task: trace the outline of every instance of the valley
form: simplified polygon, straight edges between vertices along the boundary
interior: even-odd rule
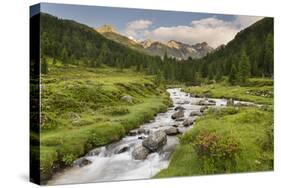
[[[41,73],[40,83],[41,97],[40,132],[31,132],[31,143],[40,142],[40,151],[34,151],[36,156],[40,156],[40,177],[43,184],[60,184],[109,181],[116,180],[139,179],[248,172],[273,170],[273,148],[274,128],[273,124],[274,102],[273,57],[273,19],[265,18],[238,32],[234,39],[216,49],[211,48],[205,41],[191,45],[170,39],[167,43],[150,40],[138,42],[120,34],[110,24],[96,30],[73,20],[61,19],[46,13],[40,13],[41,23],[41,55],[40,59]]]

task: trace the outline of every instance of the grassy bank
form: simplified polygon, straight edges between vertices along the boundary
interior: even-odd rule
[[[192,130],[181,136],[181,141],[172,157],[171,161],[168,168],[163,170],[154,177],[188,176],[213,174],[243,172],[262,171],[273,170],[273,91],[273,81],[269,79],[250,79],[248,86],[231,86],[225,83],[219,83],[215,84],[184,88],[185,91],[202,96],[221,98],[230,98],[264,104],[264,107],[229,107],[218,110],[210,109],[205,115],[198,119]]]
[[[154,77],[148,76],[125,69],[121,71],[116,69],[106,67],[102,68],[89,68],[78,66],[62,66],[59,62],[53,66],[49,61],[49,70],[48,74],[42,76],[41,85],[42,94],[41,98],[42,102],[40,149],[40,168],[42,180],[47,179],[51,176],[54,168],[68,166],[78,157],[84,154],[93,148],[107,144],[121,139],[128,131],[153,118],[158,112],[165,111],[170,102],[164,87],[157,87],[154,83]]]
[[[238,100],[248,101],[260,104],[266,104],[270,105],[273,104],[273,81],[272,79],[260,78],[251,78],[246,86],[232,86],[225,82],[207,85],[188,87],[184,89],[187,93],[188,92],[199,95],[200,96],[204,96],[218,98],[232,98]]]
[[[271,110],[265,110],[254,108],[246,107],[238,109],[238,108],[229,107],[221,110],[210,110],[205,117],[200,118],[192,130],[184,135],[181,139],[181,141],[172,157],[172,159],[168,168],[161,171],[156,177],[188,176],[213,174],[241,172],[262,171],[273,170],[273,114]]]

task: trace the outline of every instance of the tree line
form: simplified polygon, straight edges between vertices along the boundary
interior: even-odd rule
[[[151,56],[132,49],[115,42],[104,37],[93,29],[85,25],[69,20],[64,20],[41,12],[41,30],[41,73],[48,73],[48,65],[46,59],[47,57],[52,58],[54,65],[58,60],[65,64],[81,64],[92,67],[99,67],[102,65],[116,67],[121,70],[125,68],[133,68],[137,71],[144,72],[148,74],[157,75],[158,82],[162,78],[169,82],[175,82],[173,81],[183,82],[189,85],[197,85],[203,80],[220,80],[226,76],[231,84],[239,84],[247,82],[247,78],[264,76],[273,77],[273,19],[269,18],[265,18],[246,29],[238,33],[234,39],[225,46],[208,55],[201,59],[191,59],[179,61],[168,57],[166,53],[163,59],[157,56]]]

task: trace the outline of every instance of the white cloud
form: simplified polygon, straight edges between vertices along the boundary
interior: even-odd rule
[[[148,20],[144,20],[140,19],[142,20],[137,20],[130,22],[128,22],[125,29],[125,33],[130,36],[132,37],[136,37],[142,33],[140,32],[142,32],[149,28],[149,27],[152,23],[152,21]]]
[[[125,31],[127,35],[132,36],[139,40],[143,40],[149,38],[160,41],[176,40],[190,44],[193,44],[202,42],[206,42],[213,47],[216,47],[222,44],[226,44],[228,42],[233,39],[237,32],[252,24],[263,17],[247,16],[236,16],[233,21],[227,21],[219,19],[215,17],[211,17],[203,19],[197,20],[192,21],[190,25],[180,25],[168,27],[159,27],[154,29],[150,29],[152,22],[149,20],[138,20],[128,23]]]
[[[264,17],[256,16],[235,16],[234,24],[235,24],[242,29],[243,29],[251,25],[259,20],[263,18]]]

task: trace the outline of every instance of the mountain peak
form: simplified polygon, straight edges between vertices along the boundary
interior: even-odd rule
[[[111,25],[107,24],[104,25],[96,29],[98,32],[103,33],[109,33],[107,32],[117,33],[116,29]]]
[[[171,40],[169,41],[165,44],[171,48],[175,48],[177,49],[181,48],[182,44],[183,43],[173,40]]]
[[[142,41],[141,44],[144,48],[146,48],[150,47],[153,42],[154,44],[154,41],[150,39],[149,39]]]

